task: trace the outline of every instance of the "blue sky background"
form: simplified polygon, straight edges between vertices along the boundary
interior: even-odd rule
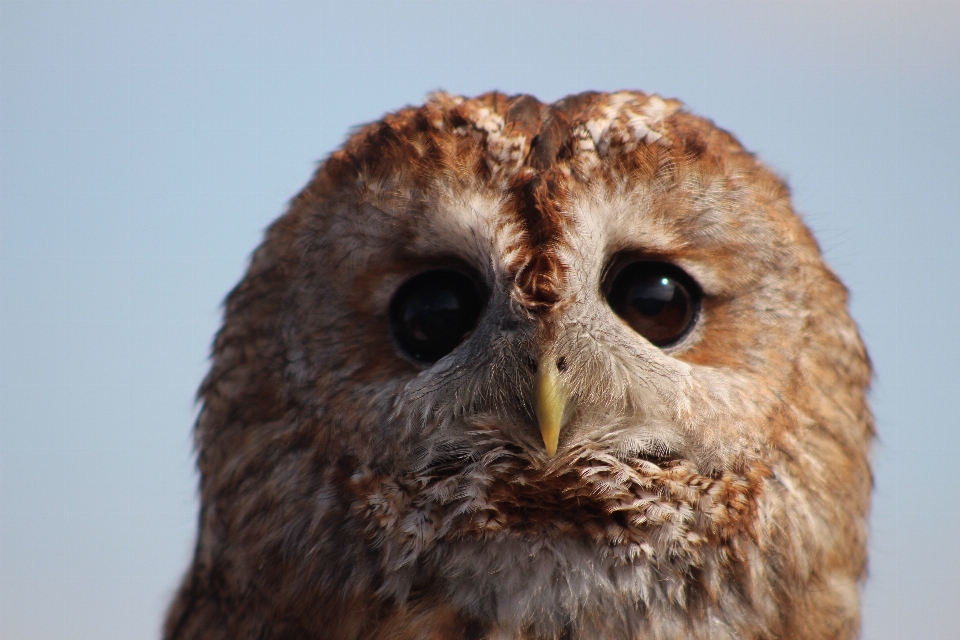
[[[960,623],[960,428],[954,403],[960,388],[960,158],[960,3],[900,2],[206,2],[14,2],[0,1],[0,636],[8,640],[156,638],[165,606],[191,556],[196,510],[191,435],[195,390],[206,369],[209,344],[219,322],[219,302],[241,275],[262,231],[352,127],[421,98],[436,87],[470,95],[496,88],[552,100],[581,90],[635,88],[683,99],[690,109],[714,119],[789,179],[797,207],[818,235],[829,261],[852,290],[852,306],[878,371],[872,398],[879,424],[870,578],[865,590],[864,639],[956,639]]]

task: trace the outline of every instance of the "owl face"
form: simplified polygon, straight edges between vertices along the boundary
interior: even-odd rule
[[[414,637],[469,627],[482,637],[845,637],[857,632],[857,581],[862,578],[872,422],[863,396],[871,373],[840,283],[823,263],[814,239],[791,209],[787,188],[725,132],[657,96],[625,92],[571,96],[552,105],[495,93],[469,99],[441,94],[363,128],[325,162],[254,256],[249,274],[230,297],[198,428],[204,506],[196,569],[261,594],[247,608],[338,631],[342,637]],[[376,612],[363,624],[317,605],[317,597]]]

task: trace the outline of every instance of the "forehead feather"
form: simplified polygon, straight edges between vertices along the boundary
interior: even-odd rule
[[[328,160],[325,173],[335,182],[352,174],[375,172],[377,167],[395,171],[400,168],[413,169],[411,161],[428,171],[436,167],[435,161],[444,160],[445,167],[458,166],[462,177],[478,175],[476,161],[485,164],[485,178],[503,183],[526,167],[543,170],[577,164],[580,171],[592,169],[607,157],[628,154],[643,145],[671,146],[669,118],[680,111],[680,102],[642,93],[625,91],[611,94],[588,92],[567,97],[552,104],[544,104],[529,95],[507,96],[496,91],[469,99],[440,92],[430,95],[423,106],[406,108],[384,117],[380,122],[365,126]]]
[[[673,249],[696,261],[698,252],[730,251],[742,258],[771,246],[770,240],[796,225],[785,186],[730,135],[706,120],[685,112],[678,101],[638,92],[623,91],[610,94],[586,92],[547,105],[528,95],[509,96],[495,91],[471,99],[440,92],[430,95],[423,106],[404,108],[360,129],[320,168],[315,185],[322,200],[353,201],[392,219],[388,228],[404,221],[428,234],[436,225],[426,223],[441,214],[461,233],[507,238],[500,251],[507,275],[515,279],[524,302],[547,309],[559,298],[566,276],[565,246],[572,235],[585,231],[583,214],[602,222],[608,250],[655,240],[649,250]],[[584,197],[596,203],[584,208]]]

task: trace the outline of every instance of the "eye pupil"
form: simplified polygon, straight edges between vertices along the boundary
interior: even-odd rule
[[[699,290],[694,282],[683,271],[672,265],[665,263],[640,261],[630,264],[620,270],[611,283],[607,297],[612,309],[636,331],[657,346],[668,346],[679,341],[695,323],[699,302]]]
[[[667,306],[676,296],[676,285],[667,278],[661,278],[659,282],[635,285],[629,290],[628,298],[631,306],[642,315],[653,317],[662,313]]]
[[[455,295],[449,290],[433,288],[428,285],[410,296],[403,310],[403,325],[416,341],[429,341],[433,339],[440,339],[444,334],[457,332],[462,321],[461,304]]]
[[[437,269],[416,275],[402,285],[395,295],[391,305],[391,320],[394,336],[401,349],[416,360],[432,363],[451,352],[475,326],[482,309],[482,300],[475,282],[463,273],[450,269]]]

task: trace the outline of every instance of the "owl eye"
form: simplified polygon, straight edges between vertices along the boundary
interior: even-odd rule
[[[421,362],[433,363],[452,351],[476,325],[483,307],[483,300],[476,282],[462,272],[450,269],[436,269],[416,275],[401,286],[392,300],[390,311],[393,334],[400,347],[407,355]]]
[[[663,262],[641,261],[628,264],[617,272],[609,287],[607,299],[612,309],[638,333],[655,345],[661,347],[670,346],[680,341],[696,323],[701,297],[699,288],[689,276],[677,267]]]

